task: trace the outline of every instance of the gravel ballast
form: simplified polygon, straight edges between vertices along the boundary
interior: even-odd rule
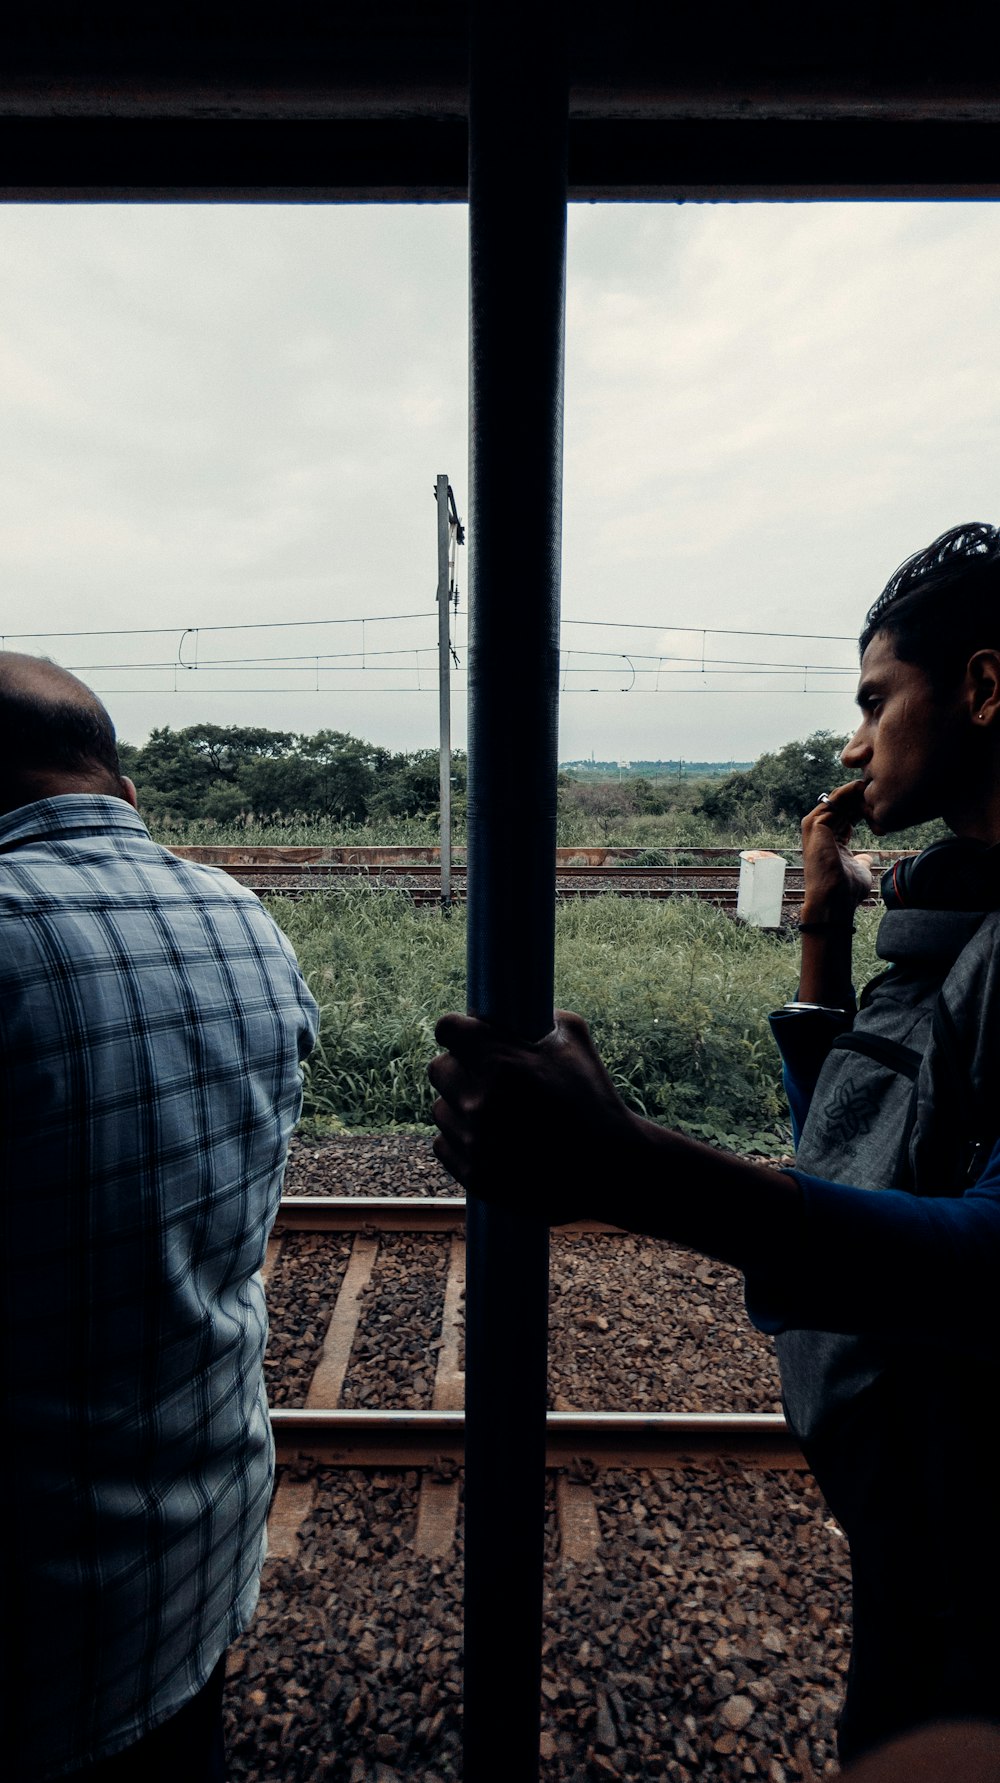
[[[549,1402],[554,1410],[777,1411],[780,1405],[777,1371],[770,1342],[753,1329],[744,1310],[741,1276],[736,1271],[660,1241],[628,1235],[551,1234]],[[383,1235],[344,1389],[344,1406],[422,1407],[429,1404],[428,1368],[433,1373],[432,1345],[440,1331],[447,1266],[447,1240],[433,1236]],[[317,1142],[295,1140],[286,1181],[287,1194],[455,1196],[457,1186],[436,1160],[424,1135],[343,1135]],[[321,1254],[314,1245],[300,1253],[288,1236],[275,1280],[284,1287],[281,1303],[269,1294],[274,1345],[288,1355],[299,1341],[302,1322],[289,1286],[300,1254],[319,1270]],[[329,1240],[333,1271],[339,1269],[344,1237]],[[296,1332],[288,1338],[285,1320],[296,1320]],[[274,1403],[296,1403],[287,1395]]]
[[[553,1235],[551,1248],[549,1371],[550,1405],[561,1410],[658,1411],[779,1411],[778,1377],[772,1347],[750,1324],[744,1309],[742,1279],[738,1272],[662,1242],[626,1235]]]
[[[602,1540],[592,1562],[562,1561],[549,1479],[540,1776],[544,1783],[590,1783],[599,1778],[698,1780],[758,1777],[773,1783],[835,1775],[834,1728],[847,1654],[848,1571],[845,1544],[807,1475],[721,1465],[599,1474],[593,1483]],[[461,1778],[461,1532],[451,1560],[422,1560],[411,1552],[420,1484],[416,1472],[319,1469],[317,1503],[301,1532],[297,1559],[268,1562],[255,1623],[233,1650],[227,1694],[231,1778],[344,1783],[446,1783]],[[503,1656],[498,1657],[498,1739],[503,1727]]]
[[[549,1404],[554,1410],[663,1411],[778,1411],[778,1376],[771,1346],[749,1323],[743,1307],[741,1279],[736,1272],[660,1242],[619,1235],[553,1235],[550,1277]],[[382,1233],[370,1282],[361,1294],[362,1310],[340,1401],[346,1408],[423,1409],[431,1405],[451,1240],[446,1235]],[[303,1404],[350,1251],[350,1235],[287,1234],[268,1298],[271,1327],[267,1367],[276,1405]]]
[[[266,1291],[270,1331],[265,1356],[265,1374],[269,1403],[273,1406],[303,1406],[321,1352],[333,1308],[350,1259],[352,1244],[351,1235],[294,1232],[283,1235],[279,1257]]]
[[[431,1407],[437,1356],[435,1345],[440,1329],[450,1244],[447,1236],[433,1235],[382,1234],[378,1257],[363,1298],[364,1304],[340,1403],[347,1408],[426,1409]]]
[[[561,1555],[556,1474],[548,1474],[540,1783],[760,1778],[769,1783],[807,1783],[836,1774],[834,1730],[848,1652],[849,1574],[846,1544],[808,1473],[754,1468],[730,1461],[664,1469],[563,1472],[568,1491],[591,1490],[601,1540],[589,1558],[573,1561]],[[232,1651],[227,1703],[231,1779],[296,1783],[457,1783],[461,1776],[461,1516],[453,1553],[433,1560],[413,1551],[423,1476],[416,1471],[318,1468],[304,1473],[316,1493],[290,1557],[267,1562],[255,1622]],[[774,1410],[778,1380],[769,1344],[748,1325],[737,1273],[657,1241],[612,1234],[553,1233],[549,1402],[561,1410]],[[345,1405],[424,1408],[431,1402],[450,1245],[446,1235],[381,1235],[340,1400]],[[273,1334],[267,1360],[272,1404],[302,1404],[352,1248],[352,1236],[288,1233],[268,1292]],[[421,1134],[297,1143],[288,1192],[371,1195],[456,1193]],[[497,1737],[503,1726],[503,1657],[498,1662]]]
[[[346,1133],[315,1140],[294,1135],[289,1150],[284,1190],[288,1195],[429,1196],[457,1196],[463,1192],[432,1153],[430,1135],[403,1132],[373,1135]]]

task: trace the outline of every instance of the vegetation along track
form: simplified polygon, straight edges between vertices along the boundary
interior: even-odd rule
[[[220,867],[259,894],[296,898],[361,878],[377,888],[405,893],[414,903],[436,903],[441,897],[439,850],[431,847],[379,847],[185,846],[172,851],[183,857]],[[731,849],[705,848],[661,849],[613,847],[557,848],[556,892],[559,899],[608,895],[651,898],[695,897],[727,909],[736,909],[740,857]],[[793,907],[802,901],[802,871],[798,851],[788,851],[784,902]],[[467,864],[459,857],[452,867],[452,897],[461,901],[466,895]],[[890,864],[898,856],[884,852],[871,855],[875,869]]]

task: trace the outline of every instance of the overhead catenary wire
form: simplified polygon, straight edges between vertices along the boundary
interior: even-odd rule
[[[364,672],[367,660],[405,654],[410,660],[416,655],[436,655],[433,647],[408,647],[398,646],[381,651],[308,652],[257,657],[223,657],[191,662],[165,659],[110,662],[68,663],[63,666],[75,672],[143,669],[148,670],[171,669],[178,666],[193,674],[222,669],[262,672],[263,666],[275,668],[284,663],[289,665],[289,672],[297,672],[302,664],[347,663],[354,658],[360,659],[358,672]]]
[[[795,685],[780,687],[719,687],[715,686],[643,688],[623,689],[619,683],[606,687],[566,687],[567,698],[576,695],[620,695],[625,691],[639,694],[669,693],[676,697],[696,695],[728,699],[740,695],[755,697],[790,694],[800,697],[843,697],[841,689],[803,687],[795,675]],[[294,695],[297,699],[302,694],[383,694],[398,696],[410,694],[437,695],[436,683],[424,683],[408,687],[396,685],[388,686],[316,686],[313,676],[307,685],[219,687],[199,686],[196,692],[213,696],[236,695],[244,698],[264,694]],[[195,695],[195,687],[175,686],[115,687],[115,696],[133,696],[166,694]],[[453,687],[453,693],[463,697],[466,689]]]
[[[28,631],[6,631],[0,634],[0,647],[13,640],[85,637],[180,635],[190,632],[204,633],[386,623],[407,620],[436,618],[436,610],[430,609],[403,613],[341,616],[305,619],[231,622],[207,625],[175,625],[148,627],[107,627]],[[855,634],[835,634],[729,627],[706,627],[700,623],[685,624],[644,621],[574,618],[563,614],[560,627],[574,626],[694,634],[709,636],[759,637],[844,642],[857,646]]]
[[[420,622],[435,618],[435,613],[419,611],[340,616],[317,620],[268,620],[179,627],[79,628],[74,630],[2,634],[0,647],[27,639],[102,639],[177,636],[177,652],[168,658],[68,661],[62,665],[78,673],[122,676],[136,673],[169,674],[173,685],[122,686],[116,678],[115,694],[144,695],[160,693],[239,694],[389,694],[433,693],[435,685],[422,670],[421,658],[435,655],[434,647],[409,643],[369,649],[366,626]],[[559,674],[565,694],[654,693],[724,695],[798,692],[809,696],[838,693],[823,678],[856,676],[856,663],[713,655],[707,651],[707,638],[763,638],[793,642],[821,641],[852,642],[846,635],[565,617],[562,632],[578,627],[608,631],[686,635],[702,645],[696,654],[563,646]],[[204,641],[210,635],[328,627],[360,626],[360,649],[205,656]],[[236,685],[217,684],[213,676],[240,676]],[[614,675],[614,685],[592,685],[595,677]],[[626,662],[632,678],[622,686],[621,667]],[[458,592],[451,563],[451,594],[457,605]],[[699,679],[699,687],[684,686],[684,677]],[[188,639],[193,639],[190,658],[183,654]],[[267,673],[272,677],[266,684],[252,678]],[[455,670],[460,674],[462,665],[453,649]],[[322,678],[335,672],[339,678],[334,684]],[[796,689],[780,685],[783,680],[795,680]],[[308,672],[309,687],[302,686],[301,677]],[[284,684],[273,680],[278,675],[290,678]],[[368,678],[379,673],[378,684]]]
[[[298,673],[304,665],[337,666],[350,673],[368,673],[367,662],[377,660],[383,672],[394,672],[394,665],[383,658],[405,655],[408,663],[397,666],[411,668],[416,659],[437,654],[432,647],[397,647],[383,651],[305,653],[259,657],[210,658],[204,661],[175,663],[173,659],[68,663],[62,665],[74,673],[99,672],[165,671],[180,667],[193,676],[221,670],[261,674],[267,667],[277,672]],[[570,666],[573,656],[586,657],[589,663],[600,662],[656,665],[664,674],[705,673],[731,674],[818,673],[857,676],[854,665],[769,661],[755,659],[666,657],[630,652],[560,652],[562,673],[589,673],[588,668]],[[636,674],[651,674],[655,669],[638,667]],[[356,667],[351,667],[352,660],[361,658]],[[696,668],[682,666],[695,662]]]
[[[576,619],[564,617],[561,624],[594,627],[612,627],[616,629],[650,630],[660,632],[689,632],[707,636],[739,636],[802,639],[816,641],[846,642],[856,646],[857,638],[855,634],[826,634],[759,629],[755,628],[707,627],[697,623],[689,625],[646,621]]]
[[[8,630],[0,635],[0,648],[9,640],[40,639],[71,637],[126,636],[183,634],[196,631],[205,633],[250,630],[266,630],[366,623],[370,624],[413,619],[425,619],[434,616],[432,612],[422,611],[388,614],[339,616],[310,619],[230,622],[195,626],[178,624],[152,627],[107,627],[15,632]]]

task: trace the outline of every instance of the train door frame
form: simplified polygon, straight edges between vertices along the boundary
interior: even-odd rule
[[[560,10],[510,0],[474,7],[469,155],[471,342],[469,542],[470,564],[469,988],[471,1009],[533,1039],[551,1024],[561,502],[563,305],[566,201],[1000,197],[997,98],[953,92],[931,44],[915,85],[880,106],[847,87],[840,98],[790,92],[779,105],[741,89],[738,60],[714,97],[686,109],[683,94],[628,96],[593,71],[570,106],[571,85],[556,32]],[[242,111],[219,92],[183,74],[170,92],[128,80],[116,93],[54,94],[43,65],[0,97],[0,197],[10,201],[463,201],[464,101],[453,85],[443,99],[430,72],[409,111],[371,74],[366,100],[354,89],[320,112],[258,94]],[[466,1770],[468,1783],[532,1783],[538,1769],[547,1235],[478,1205],[470,1211]],[[508,517],[515,493],[521,518],[516,539]]]

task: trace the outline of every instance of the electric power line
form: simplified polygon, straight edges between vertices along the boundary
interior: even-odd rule
[[[115,697],[194,693],[213,696],[236,695],[243,697],[267,694],[303,696],[311,694],[331,695],[336,694],[390,694],[396,696],[418,694],[438,696],[436,684],[402,687],[398,685],[386,686],[291,686],[218,687],[208,686],[167,688],[163,686],[115,687]],[[797,684],[793,687],[691,687],[677,686],[632,690],[657,696],[689,697],[695,695],[731,698],[739,695],[764,696],[792,694],[802,697],[843,697],[841,689],[806,687]],[[622,687],[567,687],[562,690],[567,697],[583,695],[623,695]],[[457,695],[465,694],[466,689],[452,688]]]
[[[245,674],[262,673],[267,669],[292,674],[308,670],[340,667],[344,673],[368,673],[365,660],[352,667],[352,660],[363,656],[361,652],[328,652],[283,656],[212,658],[201,662],[179,663],[172,659],[111,662],[68,663],[63,666],[75,673],[151,671],[172,673],[179,668],[187,675],[199,675],[222,670]],[[573,656],[587,657],[589,663],[620,662],[655,664],[655,668],[638,668],[637,674],[697,674],[701,673],[732,674],[807,673],[857,676],[856,666],[824,663],[799,663],[753,659],[640,655],[634,652],[627,660],[622,652],[561,652],[562,673],[580,674],[590,672],[590,668],[570,666]],[[408,647],[364,653],[383,672],[405,672],[413,668],[413,659],[437,656],[432,646],[412,648]],[[383,659],[401,655],[409,660],[396,665]]]
[[[396,614],[358,615],[307,620],[240,622],[211,625],[180,625],[149,627],[84,628],[71,630],[4,632],[0,635],[0,647],[10,640],[86,637],[177,635],[182,639],[188,635],[247,630],[267,630],[338,625],[365,625],[437,617],[433,610]],[[745,628],[706,626],[700,623],[682,624],[613,620],[576,619],[564,616],[560,625],[693,634],[706,637],[735,636],[846,642],[856,646],[857,640],[853,634],[826,634]]]
[[[357,624],[373,624],[399,620],[434,618],[433,612],[421,611],[414,613],[371,615],[356,615],[348,617],[331,617],[315,620],[296,620],[253,622],[232,622],[224,624],[187,626],[178,624],[168,626],[116,628],[96,628],[23,632],[6,631],[0,635],[0,648],[9,639],[76,637],[161,635],[171,634],[184,636],[194,633],[224,632],[236,630],[263,630],[299,627]]]
[[[437,677],[421,674],[421,659],[435,656],[434,646],[402,645],[369,650],[365,640],[366,626],[431,620],[436,614],[420,611],[306,620],[236,622],[217,625],[98,628],[0,635],[0,648],[14,639],[178,637],[176,657],[135,661],[98,661],[63,665],[80,672],[119,675],[141,672],[173,676],[173,686],[116,687],[117,694],[180,693],[185,690],[201,694],[363,693],[368,694],[433,693]],[[800,641],[855,642],[845,635],[786,632],[762,629],[565,618],[562,627],[680,634],[702,640],[699,654],[564,647],[560,654],[560,675],[564,694],[639,694],[828,693],[838,690],[815,686],[815,677],[857,675],[855,664],[713,656],[706,649],[708,638],[761,638]],[[198,658],[202,637],[240,631],[270,631],[347,625],[361,627],[361,649],[311,651]],[[632,678],[628,685],[581,686],[579,681],[612,674],[611,665],[625,665]],[[266,673],[311,678],[281,685],[260,685],[249,678]],[[377,673],[388,677],[416,676],[415,685],[373,685],[368,677]],[[244,677],[238,686],[207,685],[205,677],[221,673]],[[337,673],[357,680],[321,685],[321,676]],[[697,677],[709,685],[683,686],[683,677]],[[795,689],[774,683],[794,679],[803,683]],[[758,686],[732,686],[734,680],[757,682]],[[191,657],[183,655],[188,639],[193,640]]]

